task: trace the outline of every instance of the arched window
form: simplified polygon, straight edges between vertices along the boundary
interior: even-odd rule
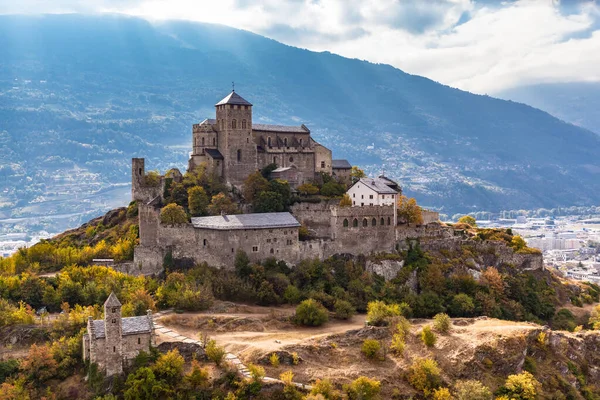
[[[207,239],[203,239],[203,245],[206,246],[207,246]]]
[[[246,129],[247,125],[246,127],[246,120],[244,120],[246,119],[242,120],[242,129]]]
[[[268,147],[271,147],[271,137],[268,137],[267,141]]]
[[[289,160],[291,162],[295,161],[294,160],[293,157],[290,157]]]
[[[288,139],[286,138],[284,138],[284,146],[287,147],[288,145]]]
[[[385,225],[385,221],[383,217],[380,219],[380,225],[383,225],[381,226]]]
[[[355,218],[353,221],[353,227],[358,227],[358,220]]]
[[[237,161],[240,162],[242,157],[242,154],[240,149],[238,149],[237,152]]]
[[[372,226],[376,226],[376,220],[374,217],[372,220]]]
[[[274,253],[274,249],[272,247],[270,250],[271,255],[272,254]]]
[[[216,144],[216,139],[217,138],[213,137],[213,146],[217,145]]]
[[[273,163],[276,164],[277,164],[277,157],[274,157],[273,159]]]
[[[237,127],[237,122],[234,118],[232,121],[232,129],[236,129]]]
[[[367,227],[368,225],[368,221],[365,217],[363,220],[363,227]]]
[[[206,145],[205,144],[205,139],[203,136],[201,140],[202,146]]]
[[[141,345],[141,338],[138,337],[137,340],[139,345],[140,343]]]
[[[349,222],[348,219],[344,219],[343,224],[344,227],[348,227],[349,226]]]
[[[391,219],[392,218],[388,217],[387,222],[388,225],[391,225]]]

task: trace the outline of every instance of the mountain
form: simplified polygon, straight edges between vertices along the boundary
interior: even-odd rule
[[[447,213],[490,210],[600,204],[600,136],[569,124],[530,106],[469,93],[384,65],[291,47],[252,33],[222,26],[177,21],[155,24],[139,19],[120,16],[51,15],[47,16],[0,16],[0,218],[5,218],[0,233],[17,226],[58,231],[127,201],[131,157],[147,157],[147,167],[163,169],[174,165],[184,169],[191,144],[191,125],[214,114],[213,105],[231,90],[231,81],[236,81],[236,91],[254,104],[255,122],[307,124],[316,139],[332,149],[336,158],[346,158],[375,175],[381,171],[399,180],[407,193],[422,203]]]
[[[600,134],[600,82],[577,82],[573,83],[560,83],[531,85],[508,89],[495,94],[499,98],[521,102],[543,110],[565,121],[590,130]]]

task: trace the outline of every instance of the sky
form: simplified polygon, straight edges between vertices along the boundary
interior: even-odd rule
[[[167,19],[179,19],[223,24],[263,35],[287,44],[316,51],[328,51],[348,57],[389,64],[412,74],[422,75],[447,85],[482,94],[493,94],[514,87],[540,83],[600,81],[600,0],[255,0],[0,0],[0,14],[79,13],[119,13],[142,17],[155,22]]]

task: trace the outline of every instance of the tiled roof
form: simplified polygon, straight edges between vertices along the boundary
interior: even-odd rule
[[[206,148],[205,151],[205,153],[209,156],[214,159],[221,160],[225,159],[218,149]]]
[[[332,160],[332,168],[335,169],[351,169],[352,167],[350,163],[346,160],[344,159],[340,159],[338,160]]]
[[[122,336],[128,335],[144,333],[151,333],[152,325],[150,321],[150,317],[146,316],[139,316],[135,317],[130,317],[122,318]],[[94,320],[93,323],[94,334],[95,338],[103,338],[106,336],[105,331],[105,320]]]
[[[304,125],[298,126],[275,125],[265,124],[252,124],[252,129],[256,131],[280,132],[283,133],[309,133],[310,131]]]
[[[252,229],[261,229],[295,227],[299,227],[300,223],[288,212],[280,212],[276,213],[259,213],[231,215],[225,215],[202,217],[196,217],[192,218],[192,225],[196,228],[223,230]]]
[[[114,293],[115,292],[111,292],[104,304],[105,307],[119,307],[122,305]]]
[[[361,183],[373,190],[379,194],[397,194],[398,192],[387,185],[384,180],[377,178],[362,178],[355,184]]]
[[[240,96],[234,91],[231,92],[231,93],[216,104],[216,106],[228,104],[237,105],[245,105],[252,106],[252,104],[247,101]]]

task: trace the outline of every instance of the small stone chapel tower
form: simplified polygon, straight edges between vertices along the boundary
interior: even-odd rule
[[[105,343],[106,367],[106,376],[117,374],[123,373],[123,355],[122,332],[121,303],[112,291],[110,295],[104,304]]]
[[[258,169],[257,164],[257,147],[252,134],[252,104],[245,100],[233,90],[229,95],[216,104],[216,125],[218,133],[218,148],[224,159],[223,175],[226,177],[227,181],[234,185],[241,185],[247,176]]]

